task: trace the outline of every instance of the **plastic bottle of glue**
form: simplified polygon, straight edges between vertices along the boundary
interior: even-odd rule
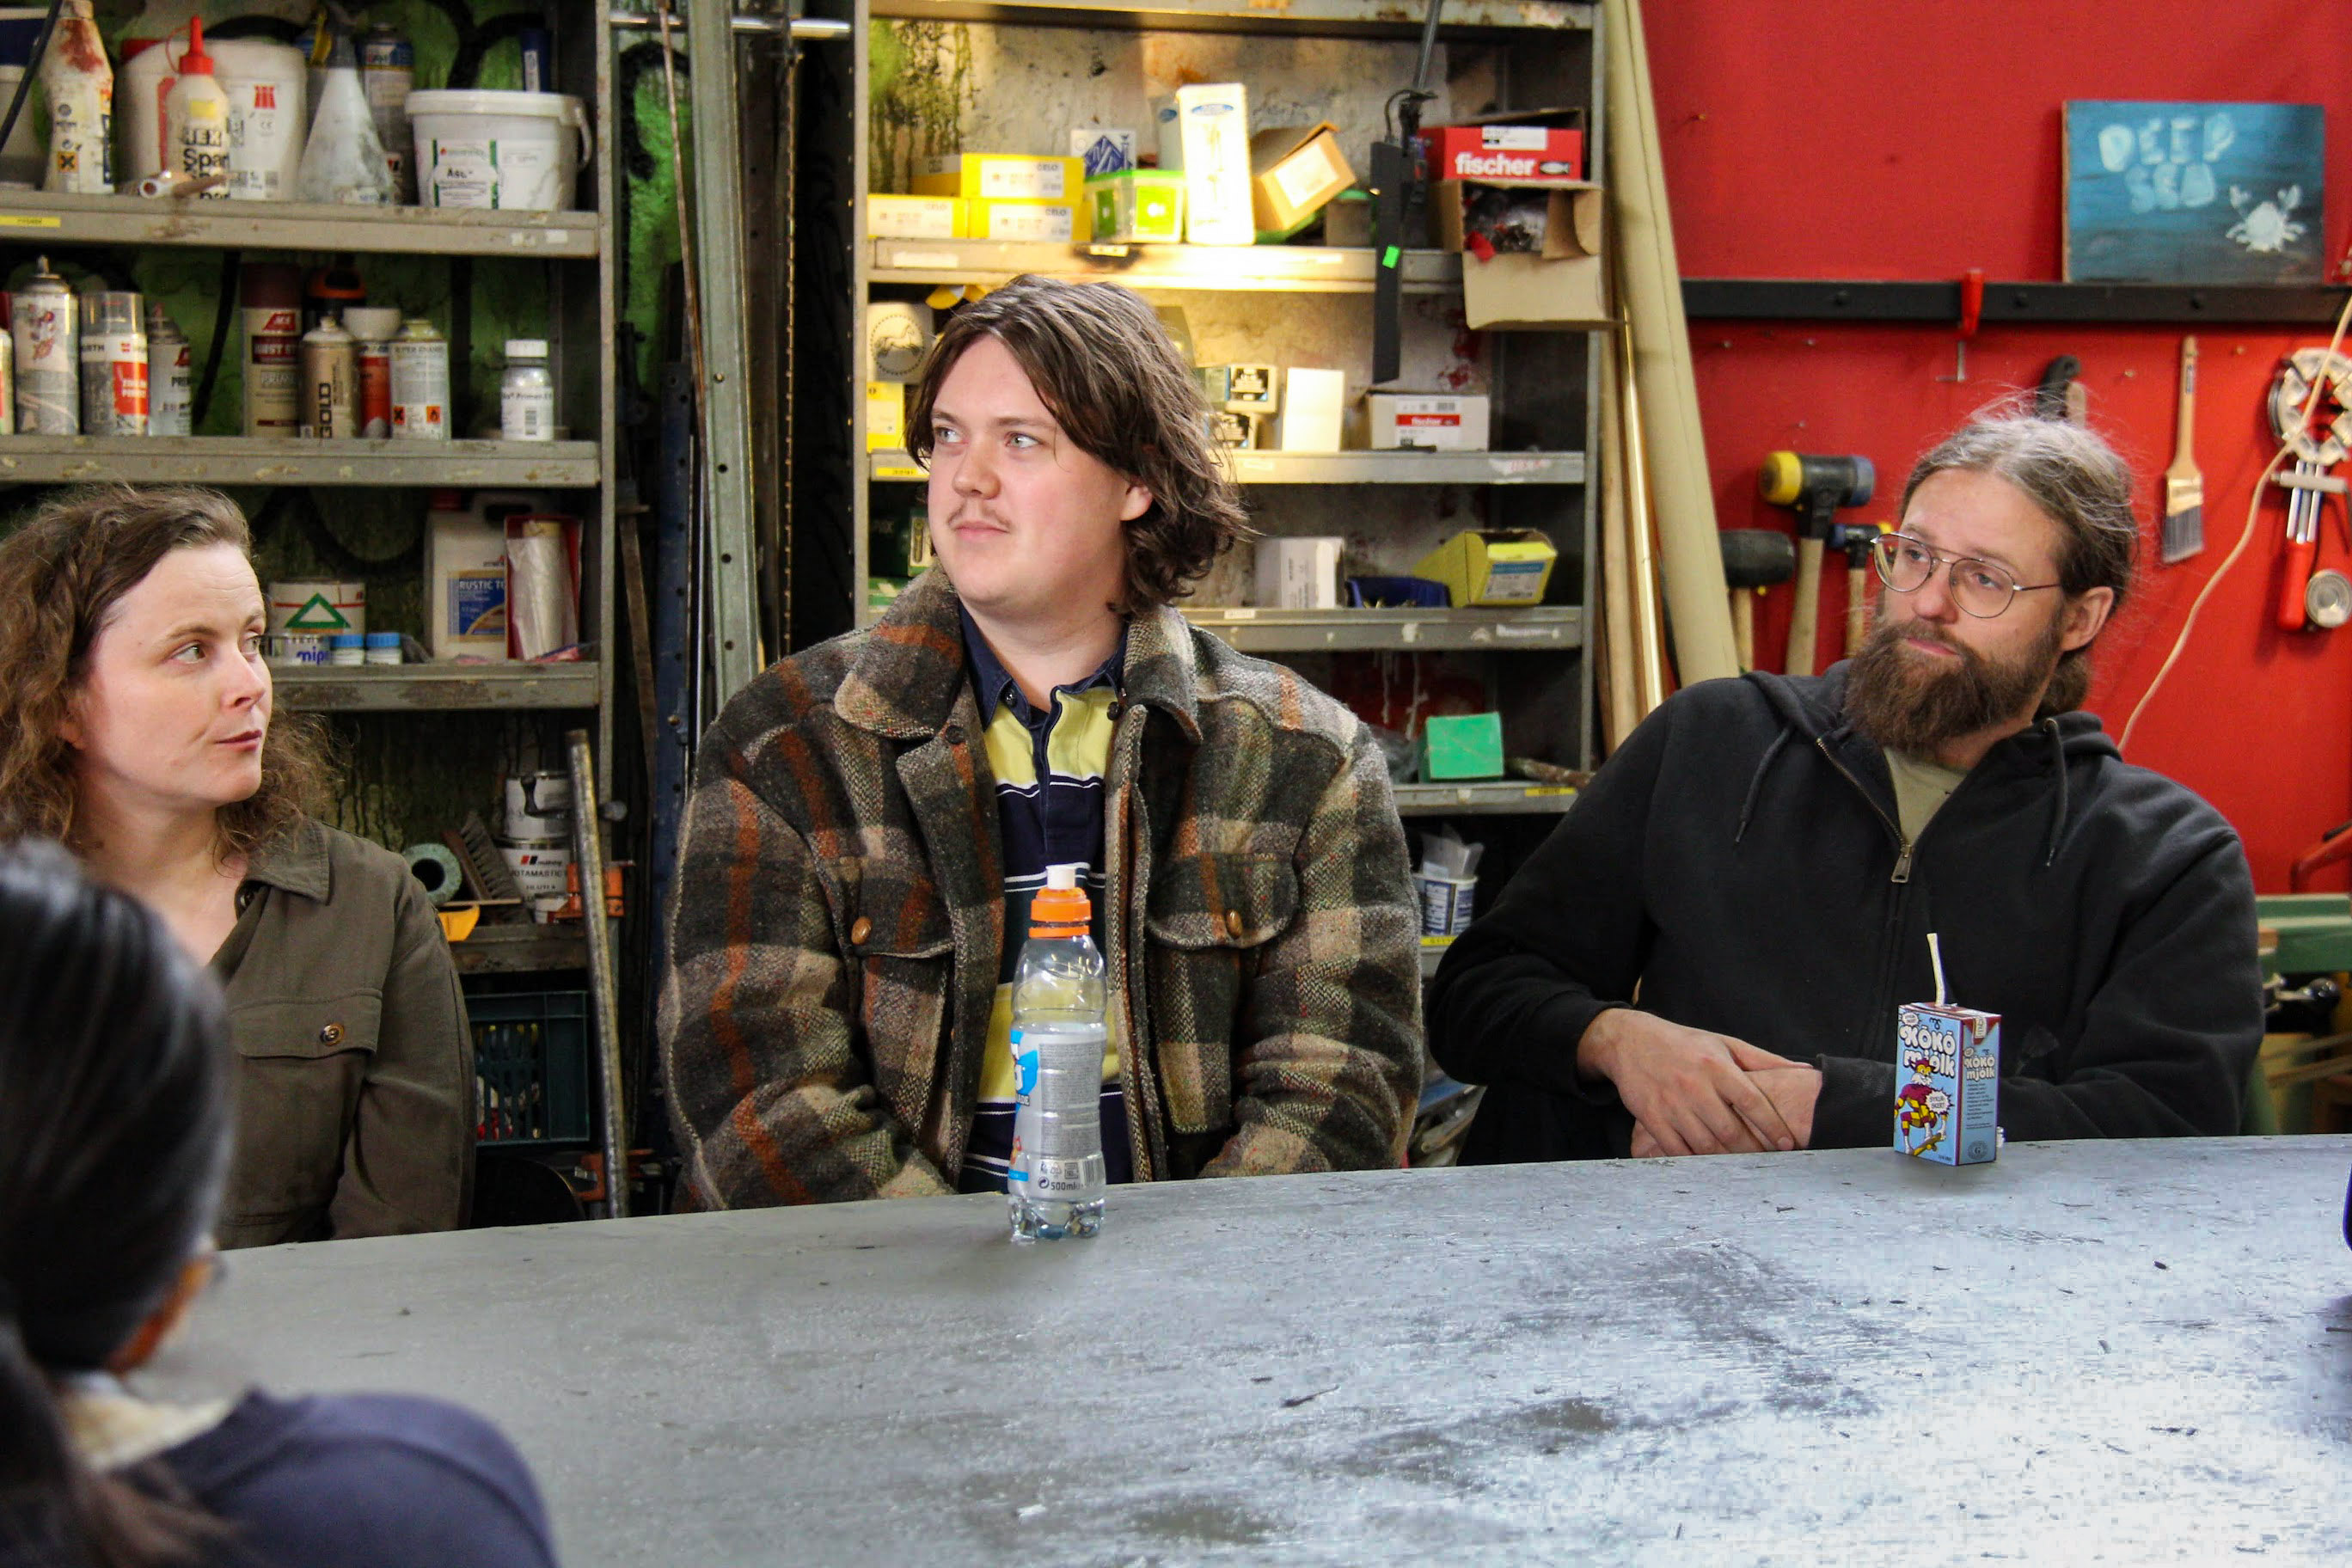
[[[217,180],[210,188],[189,193],[210,199],[228,199],[229,99],[215,79],[212,58],[205,51],[201,19],[192,17],[189,23],[189,44],[177,64],[177,76],[166,95],[163,106],[167,173],[186,180]]]

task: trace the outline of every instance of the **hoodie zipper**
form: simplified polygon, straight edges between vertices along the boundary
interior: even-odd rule
[[[1836,756],[1827,744],[1827,736],[1815,736],[1815,744],[1823,756],[1853,786],[1885,826],[1897,847],[1897,859],[1890,879],[1895,884],[1905,885],[1909,882],[1915,847],[1915,842],[1904,833],[1898,822],[1888,815],[1853,773]]]

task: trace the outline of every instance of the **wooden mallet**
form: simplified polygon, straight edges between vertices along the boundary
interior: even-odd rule
[[[1785,673],[1805,677],[1816,672],[1820,588],[1823,552],[1838,509],[1866,505],[1874,490],[1874,467],[1867,456],[1823,456],[1783,450],[1768,454],[1759,476],[1759,493],[1768,503],[1793,508],[1799,520],[1795,593]]]

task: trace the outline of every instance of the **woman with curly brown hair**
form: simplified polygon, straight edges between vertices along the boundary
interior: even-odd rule
[[[273,715],[271,678],[258,650],[267,618],[244,517],[226,497],[203,489],[110,489],[75,493],[46,507],[0,546],[0,842],[36,837],[61,840],[93,875],[146,904],[197,963],[209,963],[226,992],[236,1053],[237,1143],[217,1233],[223,1247],[450,1228],[462,1222],[471,1164],[471,1048],[457,981],[430,905],[398,858],[314,820],[330,782],[316,727]]]

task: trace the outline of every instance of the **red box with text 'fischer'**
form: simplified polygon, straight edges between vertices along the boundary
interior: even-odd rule
[[[1489,124],[1431,127],[1424,134],[1430,179],[1475,182],[1498,179],[1576,181],[1581,178],[1584,132],[1573,127]]]

